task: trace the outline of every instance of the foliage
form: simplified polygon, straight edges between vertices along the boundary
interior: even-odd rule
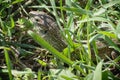
[[[99,80],[119,80],[119,72],[120,68],[119,63],[120,57],[118,56],[113,59],[109,56],[105,54],[113,49],[118,55],[120,51],[120,46],[119,42],[120,36],[120,30],[119,32],[120,26],[120,0],[65,0],[61,0],[57,1],[53,0],[38,0],[34,1],[30,0],[0,0],[0,55],[0,59],[1,63],[0,64],[1,68],[0,73],[3,75],[0,75],[0,79],[5,79],[2,77],[7,75],[6,79],[16,79],[20,80],[20,78],[26,80],[36,78],[36,74],[38,79],[39,80],[47,80],[45,79],[54,80]],[[33,29],[34,25],[32,23],[29,19],[29,13],[31,10],[35,10],[43,11],[54,17],[59,27],[62,36],[68,46],[61,52],[58,51],[36,33]],[[107,51],[105,47],[98,49],[102,46],[97,46],[97,41],[104,42],[109,49]],[[4,65],[6,70],[8,71],[4,71]],[[34,73],[35,71],[39,74]],[[25,70],[29,68],[29,70]],[[16,77],[17,74],[17,79]]]

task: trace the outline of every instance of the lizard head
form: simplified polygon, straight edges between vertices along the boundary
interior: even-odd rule
[[[44,12],[36,11],[31,11],[30,13],[29,11],[30,17],[30,19],[36,28],[39,29],[40,33],[45,34],[46,32],[50,32],[53,33],[53,32],[57,34],[59,30],[57,25],[54,19],[50,16]]]
[[[29,14],[30,14],[30,18],[34,25],[35,24],[37,26],[38,26],[46,30],[50,28],[52,23],[55,21],[52,17],[48,15],[44,12],[35,11],[31,11]]]
[[[28,14],[30,15],[30,19],[34,26],[34,28],[41,36],[45,36],[47,31],[49,30],[49,26],[48,28],[49,25],[46,20],[47,18],[46,13],[42,12],[34,11],[32,11]]]

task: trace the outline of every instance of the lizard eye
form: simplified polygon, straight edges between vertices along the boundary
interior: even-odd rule
[[[40,20],[38,19],[34,19],[38,22]]]
[[[34,16],[34,20],[37,22],[41,21],[39,20],[41,19],[37,16]]]
[[[48,30],[40,30],[40,33],[43,34],[47,34]]]

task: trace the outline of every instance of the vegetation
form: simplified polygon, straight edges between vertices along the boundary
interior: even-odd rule
[[[120,58],[119,56],[120,50],[120,46],[119,42],[120,36],[120,30],[119,32],[120,26],[120,0],[4,0],[0,0],[0,57],[0,80],[57,80],[119,80],[120,74],[119,75],[120,67],[119,62]],[[49,15],[53,17],[58,25],[61,33],[61,35],[67,44],[67,46],[61,53],[53,47],[33,30],[33,25],[29,18],[29,12],[32,11],[38,11],[36,10],[45,12]],[[100,45],[96,44],[100,41]],[[117,54],[114,57],[113,53]],[[101,43],[105,44],[104,47]]]

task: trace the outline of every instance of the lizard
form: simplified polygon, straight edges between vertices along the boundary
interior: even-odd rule
[[[40,33],[41,38],[42,37],[48,42],[55,48],[59,51],[62,51],[65,47],[66,49],[67,45],[64,40],[63,41],[60,33],[59,28],[54,19],[50,16],[45,13],[45,12],[32,11],[28,14],[30,14],[30,18],[33,23],[35,27],[35,31],[36,30],[39,35]]]
[[[45,12],[37,11],[31,11],[30,13],[29,11],[31,21],[32,21],[34,25],[36,30],[37,30],[38,34],[40,34],[40,36],[41,36],[49,43],[55,48],[59,51],[62,51],[65,47],[66,49],[67,45],[61,36],[59,28],[56,22],[53,17],[52,17],[46,13]],[[111,51],[114,51],[111,49],[103,43],[101,42],[96,42],[97,44],[98,50],[98,54],[99,52],[98,56],[104,59],[106,59],[105,55],[103,54],[106,53],[106,55],[110,57],[115,58],[117,54]],[[95,57],[95,53],[94,53],[93,49],[91,49],[92,57]],[[102,45],[102,49],[101,47]]]

